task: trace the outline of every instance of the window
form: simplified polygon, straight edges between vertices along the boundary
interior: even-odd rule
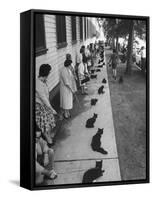
[[[80,40],[83,40],[83,24],[82,17],[80,17]]]
[[[88,27],[88,17],[87,19],[87,38],[89,38],[89,34]]]
[[[38,56],[46,53],[47,51],[46,47],[45,32],[44,22],[44,18],[43,14],[36,14],[35,17],[35,44],[36,56]]]
[[[86,40],[86,18],[84,18],[84,37]]]
[[[76,18],[77,17],[73,16],[72,15],[71,20],[72,34],[72,42],[76,42]]]
[[[57,48],[61,48],[66,46],[67,45],[66,38],[66,21],[65,16],[61,15],[56,15],[56,27],[57,43]]]

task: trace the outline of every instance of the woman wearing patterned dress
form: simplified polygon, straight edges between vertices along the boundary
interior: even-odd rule
[[[43,64],[42,66],[41,64],[39,71],[39,75],[37,79],[36,80],[36,99],[35,97],[36,103],[35,113],[36,115],[36,123],[41,130],[44,137],[48,144],[51,145],[52,143],[52,137],[54,136],[53,131],[54,133],[53,129],[56,127],[54,115],[58,114],[56,112],[51,105],[49,99],[49,92],[47,84],[47,78],[51,71],[51,66],[48,64]]]

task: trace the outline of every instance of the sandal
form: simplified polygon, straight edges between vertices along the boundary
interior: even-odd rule
[[[53,180],[57,178],[57,175],[55,171],[53,169],[52,171],[51,169],[49,178],[52,180]]]

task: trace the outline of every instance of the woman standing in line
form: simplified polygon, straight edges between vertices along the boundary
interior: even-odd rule
[[[63,68],[61,69],[60,78],[60,106],[62,110],[62,112],[65,118],[67,119],[71,116],[69,111],[73,108],[73,93],[77,92],[76,91],[76,84],[74,82],[74,76],[72,72],[71,66],[72,64],[72,60],[65,60]]]
[[[54,129],[56,125],[54,115],[58,114],[56,112],[51,105],[49,99],[49,92],[47,84],[47,79],[51,71],[51,66],[48,64],[42,64],[40,67],[39,71],[39,75],[37,79],[36,80],[36,98],[35,96],[36,104],[35,112],[36,114],[36,122],[39,128],[41,129],[43,137],[44,137],[48,144],[48,145],[52,145],[52,140],[54,136]]]
[[[85,67],[82,61],[82,56],[80,56],[80,59],[78,67],[78,72],[79,84],[81,88],[81,94],[83,95],[87,95],[87,94],[85,90],[85,83],[83,83],[83,80],[85,80],[85,75],[86,75],[85,71]]]

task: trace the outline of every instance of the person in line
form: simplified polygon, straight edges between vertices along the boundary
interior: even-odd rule
[[[82,60],[84,65],[85,73],[86,76],[89,76],[88,65],[88,59],[89,61],[88,56],[89,54],[87,53],[89,53],[86,47],[84,45],[83,48],[84,46],[82,53]]]
[[[72,60],[65,60],[64,64],[64,68],[63,66],[60,73],[60,106],[62,111],[61,113],[63,114],[64,118],[68,119],[70,116],[71,118],[70,111],[73,107],[73,95],[76,91],[76,84],[74,84],[74,77],[71,69],[72,65]]]
[[[53,144],[53,138],[55,134],[55,125],[56,127],[55,120],[55,115],[57,115],[56,111],[53,108],[50,103],[49,98],[49,92],[47,84],[47,79],[51,71],[51,66],[48,64],[42,64],[39,69],[39,75],[37,79],[36,80],[36,99],[35,97],[36,105],[35,111],[36,117],[36,122],[39,128],[40,128],[43,135],[49,146]]]
[[[81,94],[83,95],[87,95],[86,91],[85,90],[85,83],[82,83],[82,82],[86,77],[86,73],[87,75],[85,66],[83,62],[82,52],[80,55],[80,57],[78,57],[78,64],[79,62],[78,68],[78,72],[79,84],[81,88]],[[81,48],[80,51],[81,52]]]
[[[44,177],[52,180],[57,178],[57,174],[54,169],[54,151],[53,149],[48,147],[47,142],[42,138],[41,131],[37,125],[36,124],[35,147],[35,151],[36,173],[36,184],[41,184],[42,181],[43,183]]]
[[[76,91],[77,89],[76,85],[77,77],[75,67],[73,63],[73,61],[71,65],[70,64],[70,69],[73,75],[72,79],[73,77],[73,83]],[[71,54],[67,53],[69,54],[66,54],[66,60],[68,60],[72,61],[72,57]]]

